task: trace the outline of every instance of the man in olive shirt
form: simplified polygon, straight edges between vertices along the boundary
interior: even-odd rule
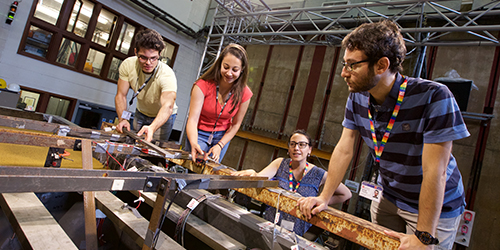
[[[164,49],[163,38],[159,33],[153,30],[148,29],[140,31],[136,36],[134,53],[135,51],[136,56],[130,57],[123,61],[119,69],[118,91],[115,97],[115,105],[119,120],[117,127],[118,132],[122,132],[124,127],[130,131],[130,122],[129,124],[130,113],[127,109],[127,105],[132,105],[133,101],[137,98],[137,107],[135,113],[133,124],[138,136],[145,134],[147,141],[151,141],[154,134],[156,139],[163,141],[167,141],[170,135],[175,119],[177,111],[177,107],[175,103],[177,87],[177,83],[175,75],[172,69],[167,65],[159,60],[160,52]],[[127,94],[130,87],[135,93],[127,104]]]

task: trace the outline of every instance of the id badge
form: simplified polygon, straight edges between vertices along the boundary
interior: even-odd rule
[[[208,139],[207,144],[211,145],[213,138],[213,132],[209,135]]]
[[[373,201],[380,202],[382,195],[383,190],[382,186],[380,186],[376,184],[365,181],[363,181],[361,185],[361,187],[359,195],[365,198],[369,199]]]
[[[130,120],[131,114],[132,113],[126,110],[124,110],[122,114],[121,118],[126,120]]]

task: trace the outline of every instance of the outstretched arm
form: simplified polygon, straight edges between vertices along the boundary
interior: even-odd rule
[[[355,140],[359,133],[358,131],[344,128],[341,137],[334,150],[331,157],[326,181],[322,193],[317,197],[310,197],[300,198],[298,201],[299,208],[304,215],[309,219],[315,214],[327,208],[330,200],[338,188],[345,173],[349,165],[353,155]]]
[[[424,144],[422,156],[422,165],[423,177],[419,199],[419,206],[417,226],[417,230],[424,231],[436,236],[436,230],[443,204],[447,173],[446,172],[450,157],[452,145],[452,141],[429,144]],[[414,234],[410,235],[393,232],[385,232],[389,235],[400,238],[401,244],[400,249],[426,249],[430,247],[423,244]]]
[[[130,124],[128,120],[122,118],[123,111],[124,112],[127,108],[127,102],[126,98],[128,91],[130,87],[130,83],[121,79],[119,79],[117,85],[117,93],[115,97],[115,106],[117,114],[119,119],[119,123],[117,126],[117,131],[122,132],[124,127],[128,129],[130,132]]]
[[[257,173],[254,169],[250,169],[234,172],[230,175],[237,176],[264,176],[269,178],[269,179],[275,176],[280,165],[283,160],[283,158],[278,158],[273,161],[267,166],[264,169]]]
[[[204,155],[204,153],[198,143],[198,128],[197,130],[199,120],[205,97],[201,89],[196,85],[194,85],[191,91],[190,108],[189,106],[188,118],[186,126],[186,131],[188,139],[191,145],[191,153],[193,161],[195,161],[198,154]]]

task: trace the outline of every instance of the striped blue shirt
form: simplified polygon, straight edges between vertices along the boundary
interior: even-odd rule
[[[452,94],[446,86],[432,81],[414,78],[408,78],[408,83],[405,95],[398,115],[381,157],[378,182],[384,189],[383,195],[401,209],[414,213],[418,213],[418,204],[422,178],[422,154],[424,143],[438,143],[462,139],[470,135],[463,120],[458,106]],[[374,156],[374,146],[368,116],[369,107],[373,117],[377,140],[379,144],[386,129],[396,103],[400,86],[404,78],[398,73],[395,83],[384,103],[380,105],[374,105],[368,92],[351,93],[347,101],[344,120],[342,124],[346,128],[358,131]],[[440,218],[449,218],[458,216],[463,212],[465,205],[464,189],[461,176],[454,157],[450,155],[449,163],[447,169],[447,179],[444,200]]]

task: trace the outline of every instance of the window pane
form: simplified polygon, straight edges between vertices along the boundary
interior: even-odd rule
[[[161,53],[161,61],[172,67],[171,62],[175,49],[175,46],[167,42],[163,41],[163,42],[165,46],[164,50]]]
[[[70,103],[70,101],[64,99],[58,98],[51,96],[48,103],[47,108],[45,112],[46,114],[50,114],[57,115],[61,117],[65,117]]]
[[[74,67],[78,57],[80,48],[81,46],[80,44],[65,38],[63,38],[62,41],[57,57],[56,61],[60,63],[68,65]]]
[[[129,49],[131,46],[131,42],[134,35],[135,29],[135,27],[125,22],[124,22],[118,39],[117,44],[115,49],[125,54],[128,54]]]
[[[111,39],[117,19],[117,16],[114,15],[108,11],[104,9],[102,9],[100,14],[99,15],[98,19],[92,40],[94,42],[106,47],[107,47]]]
[[[46,0],[42,1],[39,1],[38,3],[35,11],[34,16],[51,24],[55,25],[57,21],[62,4],[64,0]]]
[[[108,74],[108,78],[114,80],[118,81],[119,77],[119,67],[123,61],[119,59],[114,57],[112,60]]]
[[[86,0],[83,0],[83,5],[81,5],[80,1],[76,1],[67,27],[67,31],[72,32],[79,36],[84,37],[85,36],[90,18],[92,16],[94,5],[93,3]]]
[[[38,56],[45,57],[47,53],[51,39],[53,34],[52,33],[39,28],[34,26],[31,26],[28,35],[24,49],[24,51]]]
[[[105,58],[105,54],[99,51],[93,49],[89,49],[89,51],[84,68],[84,72],[85,71],[98,75],[100,75],[101,68]]]

